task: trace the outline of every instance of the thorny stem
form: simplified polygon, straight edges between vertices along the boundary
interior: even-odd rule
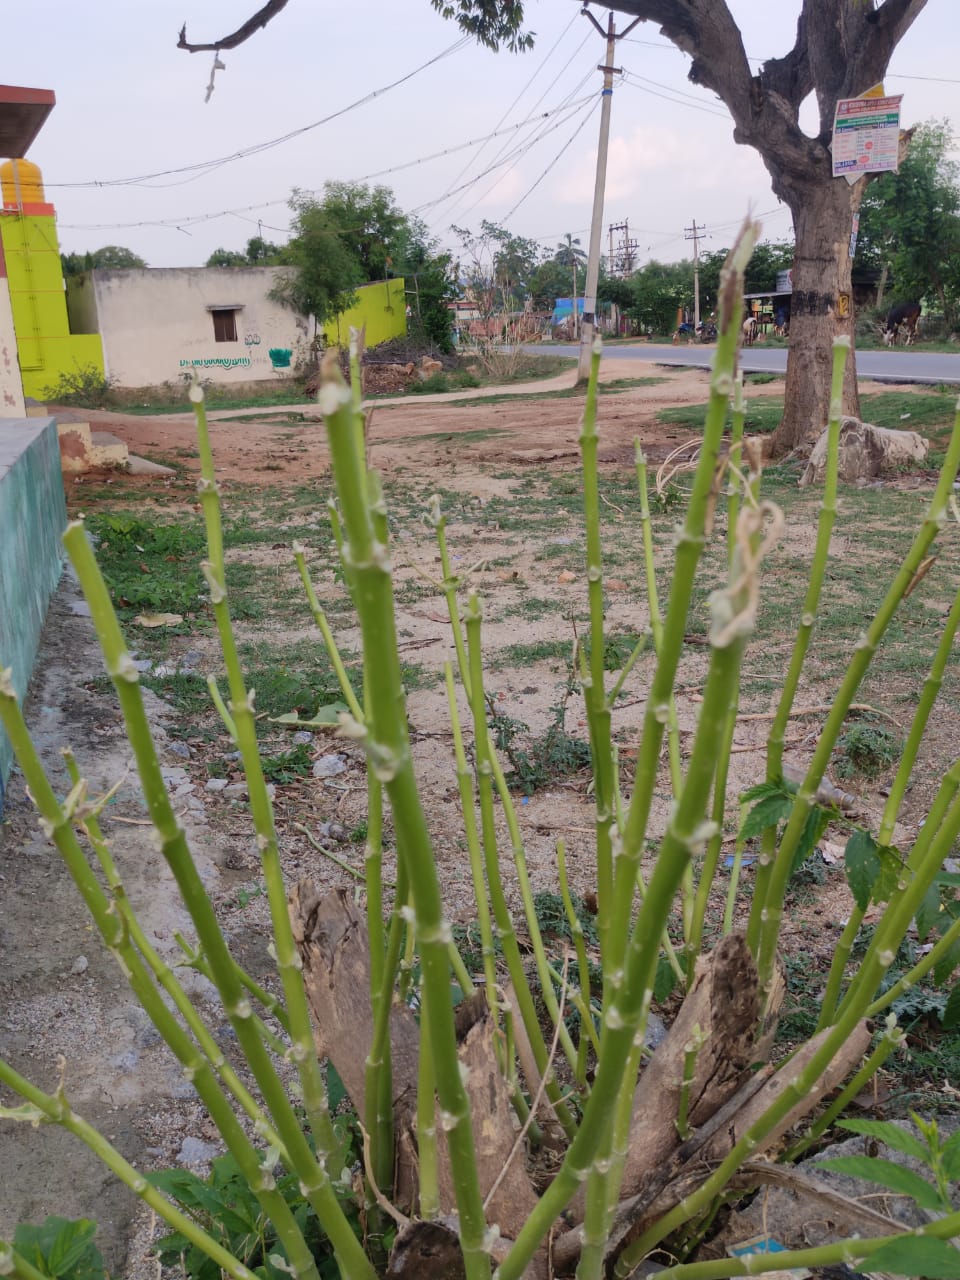
[[[876,843],[882,848],[889,845],[903,799],[933,706],[939,694],[946,665],[951,654],[955,636],[960,620],[960,593],[955,598],[947,619],[929,674],[924,684],[905,747],[884,808]],[[837,1004],[851,950],[866,912],[855,903],[851,914],[835,949],[821,1007],[818,1030],[829,1023]]]
[[[493,789],[497,765],[487,729],[480,632],[481,626],[481,606],[476,596],[472,594],[464,611],[469,668],[469,699],[473,718],[477,784],[487,885],[494,919],[522,1021],[531,1045],[538,1071],[547,1077],[547,1095],[564,1130],[570,1137],[576,1130],[574,1119],[562,1099],[562,1093],[548,1060],[548,1054],[525,973],[514,926],[507,903],[500,872],[497,837],[494,818]]]
[[[468,1099],[460,1074],[453,1015],[449,995],[449,954],[450,927],[444,917],[436,864],[414,774],[404,706],[387,549],[376,536],[364,462],[357,447],[349,396],[334,360],[328,357],[324,362],[318,400],[326,421],[332,462],[344,520],[344,561],[349,564],[364,644],[370,720],[363,730],[363,743],[389,796],[397,832],[398,857],[407,867],[424,984],[431,1012],[430,1031],[442,1123],[446,1131],[460,1221],[460,1236],[467,1280],[488,1280],[490,1267]]]
[[[199,1225],[196,1219],[184,1213],[150,1184],[144,1176],[122,1156],[100,1132],[72,1110],[61,1086],[54,1095],[44,1093],[0,1059],[0,1081],[27,1100],[29,1106],[18,1111],[0,1108],[0,1115],[37,1123],[43,1120],[57,1124],[84,1142],[103,1164],[170,1226],[213,1260],[216,1265],[235,1280],[255,1280],[254,1274]],[[33,1280],[40,1273],[14,1254],[14,1273]],[[0,1275],[10,1274],[4,1265],[4,1251],[9,1248],[0,1240]],[[295,1275],[318,1275],[313,1265],[310,1270],[296,1270]]]
[[[613,861],[611,832],[615,821],[611,741],[611,711],[605,690],[604,645],[604,612],[599,499],[597,411],[597,387],[602,345],[599,335],[593,343],[582,427],[579,439],[582,461],[587,580],[590,623],[589,673],[583,676],[582,685],[589,731],[594,777],[597,904],[597,923],[602,957],[608,950],[610,925],[612,917]]]
[[[788,822],[770,873],[766,897],[760,912],[760,934],[758,968],[763,989],[767,989],[772,974],[783,911],[783,902],[793,858],[809,813],[850,705],[889,624],[945,520],[954,478],[960,465],[960,409],[959,405],[954,427],[934,494],[923,523],[911,547],[872,622],[860,639],[835,698]]]
[[[837,507],[838,457],[844,371],[849,351],[849,339],[844,337],[834,342],[831,394],[827,432],[827,452],[823,500],[819,512],[817,534],[806,594],[787,675],[767,741],[766,777],[768,782],[777,782],[782,774],[782,760],[787,727],[815,621],[828,560],[830,543]],[[760,854],[747,933],[747,941],[755,957],[759,951],[763,916],[775,858],[776,827],[764,831],[760,843]]]
[[[290,920],[272,808],[258,749],[252,692],[247,692],[229,611],[220,505],[202,389],[197,383],[189,391],[196,418],[201,477],[198,486],[207,536],[208,560],[202,567],[210,590],[210,597],[227,674],[231,713],[235,726],[237,743],[246,776],[251,816],[257,837],[269,905],[276,958],[290,1024],[292,1044],[291,1055],[297,1069],[305,1107],[321,1168],[335,1176],[339,1173],[339,1147],[329,1114],[325,1088],[315,1049],[301,967]],[[307,1143],[295,1126],[303,1144],[301,1154],[305,1171],[313,1162]],[[287,1123],[296,1123],[291,1113]],[[327,1193],[336,1203],[329,1186]]]
[[[634,780],[634,787],[622,836],[622,848],[615,864],[611,956],[604,958],[605,973],[620,971],[628,934],[637,873],[657,779],[659,755],[681,652],[696,570],[704,544],[707,509],[733,381],[740,326],[742,275],[759,231],[758,224],[746,223],[722,273],[720,300],[720,328],[710,386],[710,396],[701,451],[683,527],[678,533],[675,560],[661,648],[646,704]],[[684,859],[680,877],[688,866]]]

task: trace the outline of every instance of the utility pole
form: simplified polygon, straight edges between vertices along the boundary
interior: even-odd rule
[[[621,39],[639,23],[639,17],[620,33],[615,32],[614,15],[610,12],[605,32],[588,8],[584,7],[581,11],[607,41],[605,63],[597,67],[604,75],[603,81],[599,141],[586,280],[584,294],[584,304],[577,378],[578,383],[585,382],[589,374],[591,354],[596,323],[596,299],[599,276],[599,265],[611,106],[613,90],[613,75],[621,70],[612,65],[616,40]]]
[[[684,228],[685,240],[693,240],[694,286],[694,318],[695,332],[699,329],[700,319],[699,272],[699,240],[705,229],[704,223],[698,226],[694,217],[691,228]]]

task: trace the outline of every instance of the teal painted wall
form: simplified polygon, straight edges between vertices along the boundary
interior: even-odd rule
[[[67,521],[56,423],[48,419],[0,420],[0,668],[12,667],[14,687],[21,698],[25,693],[33,667],[48,603],[58,584],[62,568],[61,536]],[[0,728],[0,811],[3,791],[12,763],[12,750],[5,734]]]

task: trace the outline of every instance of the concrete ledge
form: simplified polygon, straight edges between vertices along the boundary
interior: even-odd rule
[[[56,424],[52,418],[0,420],[0,668],[12,667],[14,689],[22,699],[30,679],[48,603],[58,583],[62,568],[61,536],[67,521]],[[12,763],[12,750],[5,734],[0,728],[0,811],[4,784]]]

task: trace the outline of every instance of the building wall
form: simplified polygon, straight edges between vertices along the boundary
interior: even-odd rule
[[[24,394],[41,399],[63,376],[90,367],[103,373],[102,348],[97,334],[76,336],[70,333],[53,206],[38,204],[14,208],[4,207],[0,214],[0,237],[6,262],[10,297]]]
[[[25,412],[15,333],[2,244],[0,238],[0,419],[22,417]]]
[[[195,368],[201,377],[224,384],[275,378],[277,372],[286,373],[305,348],[309,337],[307,321],[267,297],[279,268],[253,267],[249,268],[166,268],[94,271],[80,283],[68,282],[71,309],[85,327],[92,323],[90,302],[85,293],[92,287],[96,326],[103,341],[106,372],[122,386],[135,387],[174,381]],[[234,308],[236,341],[217,341],[212,308]]]
[[[406,316],[405,281],[401,278],[364,285],[358,291],[355,305],[324,326],[324,336],[328,345],[346,346],[349,341],[350,327],[359,329],[366,325],[365,346],[371,348],[392,338],[405,336],[407,331]]]
[[[0,668],[12,668],[14,687],[20,698],[26,693],[48,604],[59,580],[62,567],[61,537],[67,521],[57,431],[53,418],[0,421]],[[2,810],[2,789],[12,764],[12,748],[0,728],[0,806]]]

